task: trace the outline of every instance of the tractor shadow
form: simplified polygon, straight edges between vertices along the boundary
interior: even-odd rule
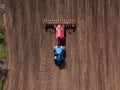
[[[60,70],[67,68],[66,67],[66,60],[65,60],[58,65],[58,66]]]

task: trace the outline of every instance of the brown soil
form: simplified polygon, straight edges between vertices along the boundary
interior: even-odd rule
[[[4,23],[6,38],[8,57],[8,64],[9,72],[7,81],[4,87],[4,90],[119,90],[120,88],[120,28],[120,0],[6,0],[7,7],[6,12],[3,16],[4,18]],[[55,37],[55,35],[49,32],[45,32],[42,22],[44,18],[75,18],[77,21],[77,29],[75,33],[70,34],[66,32],[66,63],[64,69],[60,69],[54,64],[53,59],[54,59],[53,46],[57,44]]]
[[[3,83],[4,83],[7,77],[8,72],[7,65],[6,63],[1,60],[0,61],[0,81],[1,79]]]

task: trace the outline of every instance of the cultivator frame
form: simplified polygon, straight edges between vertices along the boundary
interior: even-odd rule
[[[59,25],[60,24],[61,26],[62,24],[65,30],[70,29],[74,29],[75,31],[76,25],[76,19],[44,19],[43,21],[44,27],[46,30],[47,32],[47,29],[51,28],[55,29],[57,25]]]

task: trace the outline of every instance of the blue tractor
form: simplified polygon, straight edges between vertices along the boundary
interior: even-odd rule
[[[65,47],[61,46],[55,46],[54,48],[54,52],[55,56],[54,61],[56,65],[60,65],[61,63],[65,61]]]

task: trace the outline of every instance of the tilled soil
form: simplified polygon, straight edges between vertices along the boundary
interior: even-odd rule
[[[4,23],[6,39],[7,48],[8,56],[8,67],[9,71],[7,80],[3,90],[119,90],[120,86],[120,69],[119,71],[120,65],[120,0],[6,0],[7,7],[6,12],[3,16],[4,18]],[[54,59],[53,46],[57,45],[57,40],[55,39],[55,35],[49,32],[45,32],[42,22],[44,18],[54,19],[63,18],[68,19],[75,18],[77,21],[77,28],[75,32],[70,34],[66,32],[66,39],[65,43],[66,49],[66,61],[65,68],[61,69],[55,65],[53,59]]]
[[[7,78],[8,71],[7,64],[1,60],[0,61],[0,80],[4,83]]]

